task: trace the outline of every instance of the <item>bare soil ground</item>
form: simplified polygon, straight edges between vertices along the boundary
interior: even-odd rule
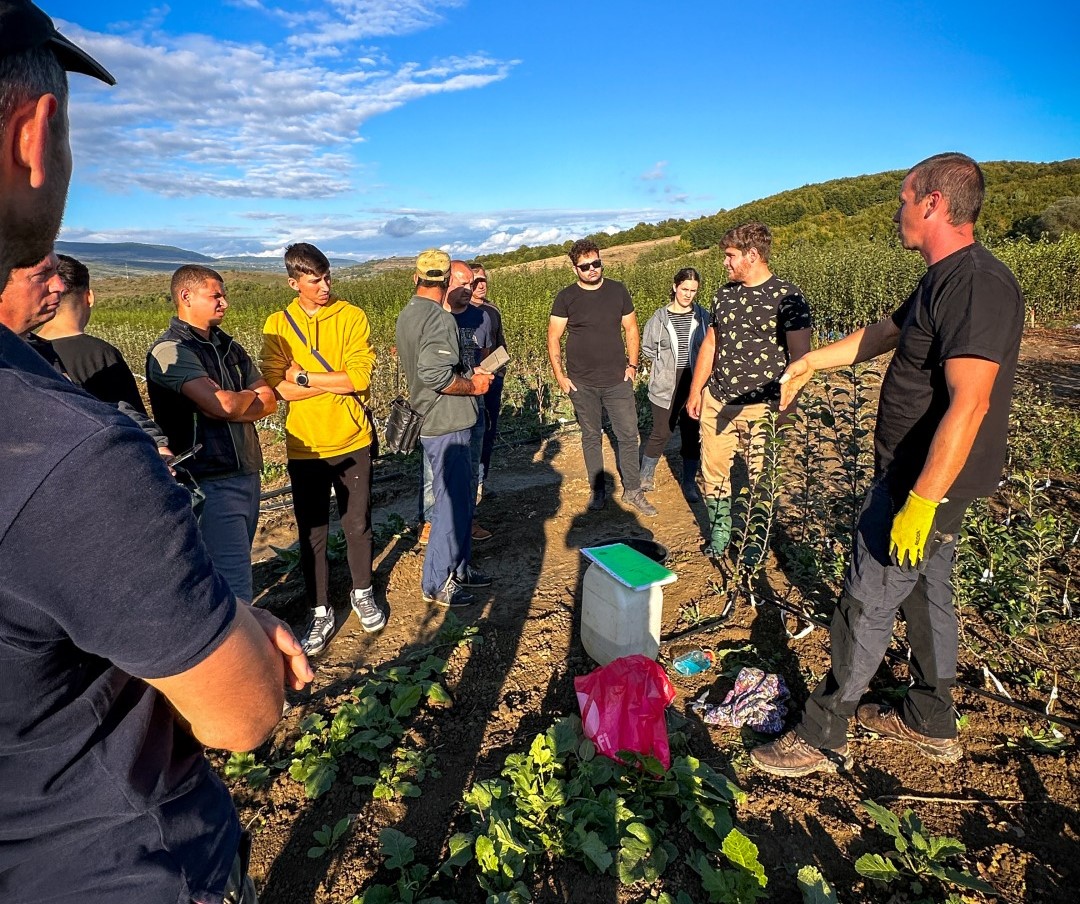
[[[255,831],[252,871],[265,904],[347,902],[377,874],[378,830],[392,826],[418,839],[417,858],[433,866],[445,856],[445,841],[459,827],[460,795],[477,779],[496,775],[507,753],[526,751],[533,736],[562,715],[577,712],[572,679],[594,668],[577,639],[582,559],[578,549],[617,537],[654,538],[669,548],[678,581],[665,589],[664,634],[682,626],[680,610],[693,601],[711,615],[719,573],[699,551],[704,510],[687,504],[671,471],[680,466],[676,452],[658,469],[657,518],[641,519],[611,500],[601,513],[585,514],[587,491],[578,439],[571,433],[536,446],[500,451],[478,519],[496,535],[474,549],[474,562],[496,581],[485,600],[460,616],[480,630],[484,644],[455,653],[447,678],[454,700],[452,709],[421,717],[411,730],[415,741],[435,753],[442,778],[425,781],[421,797],[397,803],[373,800],[369,790],[339,781],[323,798],[308,802],[300,785],[281,775],[266,792],[233,786],[242,821]],[[844,902],[889,900],[888,893],[858,877],[852,864],[863,852],[885,852],[887,844],[858,804],[870,798],[897,811],[913,807],[934,834],[951,835],[968,845],[967,866],[1000,890],[1000,901],[1073,902],[1080,886],[1080,763],[1074,752],[1047,756],[1010,744],[1038,719],[964,691],[957,692],[966,756],[957,766],[942,767],[907,750],[853,731],[854,769],[847,775],[780,780],[751,769],[746,751],[762,738],[702,725],[688,706],[707,687],[718,701],[733,682],[712,672],[690,680],[670,672],[678,692],[670,722],[688,733],[693,753],[734,778],[749,796],[736,815],[739,826],[758,844],[769,879],[768,901],[801,902],[794,874],[800,866],[816,863]],[[331,573],[341,629],[318,661],[311,690],[292,696],[293,707],[260,757],[272,761],[288,757],[303,714],[346,693],[369,668],[390,663],[435,636],[446,613],[423,603],[418,590],[423,549],[407,534],[394,538],[376,557],[376,594],[391,615],[388,627],[378,636],[365,635],[347,607],[348,571],[340,564]],[[798,704],[828,668],[828,637],[820,628],[795,641],[786,637],[777,608],[742,604],[723,625],[694,639],[717,650],[750,644],[743,661],[783,674]],[[626,902],[647,900],[646,888],[625,889],[563,863],[536,876],[533,899],[543,902]],[[1025,378],[1049,378],[1074,400],[1080,369],[1080,344],[1075,333],[1031,334],[1025,341]],[[259,600],[301,629],[306,616],[298,574],[279,579],[268,561],[255,566]],[[409,476],[377,485],[376,523],[395,511],[411,523],[415,516],[415,478]],[[326,859],[308,859],[313,831],[352,813],[358,817],[345,845]],[[295,539],[288,510],[266,516],[255,559]],[[1062,622],[1042,641],[1066,651],[1080,649],[1080,626]],[[791,589],[774,558],[766,574],[769,591],[784,598]],[[982,687],[981,665],[962,653],[960,681]],[[445,892],[463,903],[484,900],[472,881]],[[1064,692],[1056,713],[1080,720],[1080,698]],[[965,630],[980,630],[978,615],[965,613]],[[878,691],[894,680],[883,666]]]

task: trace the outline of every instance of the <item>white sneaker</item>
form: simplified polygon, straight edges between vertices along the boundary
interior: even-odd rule
[[[386,616],[377,605],[374,599],[373,587],[364,589],[353,589],[351,593],[351,604],[359,620],[364,631],[368,633],[375,633],[383,629],[387,622]]]
[[[309,657],[316,655],[322,651],[334,634],[335,624],[335,616],[333,610],[328,610],[325,616],[314,615],[301,643],[304,653]]]

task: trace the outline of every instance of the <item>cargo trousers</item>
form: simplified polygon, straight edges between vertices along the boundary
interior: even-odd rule
[[[809,698],[795,734],[815,748],[840,749],[847,741],[847,726],[889,646],[898,612],[905,618],[909,658],[910,687],[899,711],[907,727],[934,739],[957,737],[952,691],[956,678],[958,628],[951,581],[958,537],[970,499],[944,500],[937,508],[934,533],[919,568],[907,570],[892,564],[888,555],[893,518],[906,499],[906,493],[897,498],[884,481],[877,481],[866,495],[859,517],[853,549],[841,599],[831,621],[831,669]]]

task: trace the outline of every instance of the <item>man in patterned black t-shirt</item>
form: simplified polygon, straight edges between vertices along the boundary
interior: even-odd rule
[[[701,420],[702,469],[710,527],[706,554],[717,558],[726,551],[731,535],[731,468],[736,451],[742,452],[752,482],[761,468],[764,445],[764,421],[770,409],[776,410],[780,397],[779,378],[789,363],[809,351],[812,322],[809,306],[799,288],[774,276],[768,266],[772,237],[766,225],[752,222],[730,229],[722,239],[729,282],[718,289],[713,301],[711,323],[698,356],[687,406],[688,414]]]

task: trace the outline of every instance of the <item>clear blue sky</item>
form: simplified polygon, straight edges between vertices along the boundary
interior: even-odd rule
[[[1076,4],[1056,2],[787,2],[742,5],[705,0],[561,2],[490,0],[176,0],[168,5],[137,0],[38,0],[65,32],[88,48],[119,80],[113,89],[73,75],[72,110],[75,170],[62,239],[166,243],[210,254],[277,253],[290,241],[312,240],[334,255],[364,258],[413,253],[434,244],[464,255],[563,240],[597,230],[710,213],[785,189],[827,179],[906,167],[935,152],[959,149],[981,160],[1048,161],[1080,156],[1080,14]]]

